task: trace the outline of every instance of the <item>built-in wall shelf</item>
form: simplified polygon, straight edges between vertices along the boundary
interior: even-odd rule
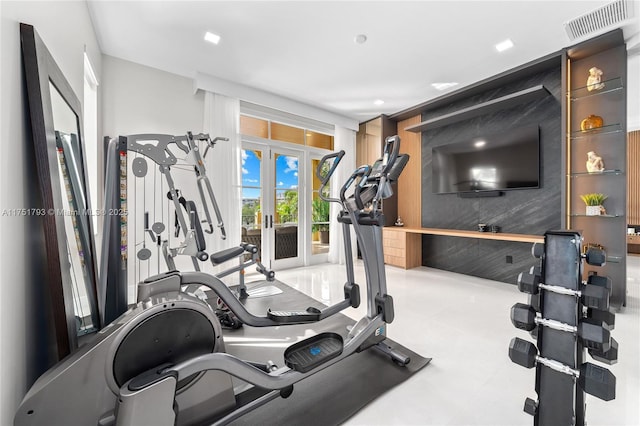
[[[622,79],[619,77],[601,82],[605,85],[601,89],[593,89],[589,90],[590,86],[586,86],[578,88],[569,92],[569,99],[572,101],[583,99],[589,97],[603,94],[618,91],[623,89]]]
[[[617,218],[622,217],[625,215],[617,214],[613,214],[615,215],[610,214],[598,215],[575,214],[571,214],[572,217],[576,217],[595,218]]]
[[[501,110],[510,108],[517,105],[544,98],[550,94],[548,90],[542,84],[534,87],[523,90],[498,98],[437,117],[432,118],[409,127],[405,128],[406,131],[418,133],[426,130],[440,127],[482,115],[489,114]]]
[[[618,123],[614,123],[616,124],[611,124],[592,129],[586,130],[580,130],[574,131],[570,133],[570,137],[572,140],[588,138],[594,136],[616,133],[622,132],[622,126]]]
[[[610,170],[605,170],[593,172],[582,172],[572,173],[568,175],[571,177],[594,176],[609,175],[620,175],[624,173],[622,170],[616,169],[612,169]]]

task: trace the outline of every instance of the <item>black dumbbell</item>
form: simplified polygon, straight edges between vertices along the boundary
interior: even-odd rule
[[[588,351],[592,358],[598,361],[611,365],[616,363],[618,359],[618,342],[613,338],[611,338],[610,346],[608,350],[604,351],[599,350],[595,349],[589,349]]]
[[[603,324],[588,318],[583,319],[579,322],[578,326],[574,326],[554,320],[544,318],[536,316],[536,312],[532,306],[520,303],[517,303],[512,306],[510,316],[512,324],[517,328],[528,331],[532,331],[539,325],[556,330],[568,332],[575,334],[579,337],[586,348],[591,349],[603,354],[610,350],[611,346],[611,338],[610,331]]]
[[[589,265],[602,266],[606,264],[606,252],[602,249],[600,249],[595,247],[591,247],[587,249],[586,253],[582,256]]]
[[[600,310],[594,309],[587,309],[587,318],[591,318],[595,321],[601,322],[607,329],[611,331],[615,328],[615,314],[607,310],[607,311]]]
[[[589,308],[601,310],[609,310],[609,289],[596,285],[583,285],[580,290],[574,290],[559,286],[545,284],[541,283],[541,276],[524,272],[519,274],[517,281],[518,289],[522,292],[530,294],[538,294],[540,288],[557,294],[572,295],[580,298],[583,305]]]
[[[570,375],[577,379],[579,385],[585,392],[598,398],[607,401],[615,399],[615,392],[616,378],[610,371],[605,368],[589,363],[583,363],[578,370],[572,368],[562,363],[539,356],[537,348],[532,343],[519,338],[513,338],[510,343],[509,348],[509,357],[514,363],[528,368],[532,368],[537,364],[543,365],[555,371]]]
[[[531,250],[532,256],[538,259],[542,259],[544,256],[545,247],[544,243],[534,243]]]
[[[586,283],[589,284],[607,288],[610,292],[611,291],[612,285],[611,279],[605,276],[593,274],[588,276]]]
[[[529,304],[534,307],[535,310],[539,312],[540,310],[540,295],[538,294],[529,294]],[[541,266],[532,266],[529,271],[529,274],[535,275],[542,276],[542,271]]]
[[[587,317],[596,320],[601,321],[607,326],[609,330],[613,330],[615,327],[615,314],[608,310],[604,310],[589,308],[587,311]],[[603,287],[608,289],[609,293],[611,292],[612,284],[611,279],[605,276],[597,275],[590,275],[586,281],[586,285],[590,285]]]
[[[524,408],[523,410],[527,413],[533,416],[535,416],[537,413],[538,406],[538,402],[530,398],[526,398],[525,401]]]

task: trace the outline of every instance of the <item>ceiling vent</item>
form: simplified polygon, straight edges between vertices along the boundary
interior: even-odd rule
[[[612,2],[576,18],[564,24],[567,33],[571,41],[598,33],[606,29],[610,29],[627,20],[633,18],[634,13],[632,0],[617,0]]]

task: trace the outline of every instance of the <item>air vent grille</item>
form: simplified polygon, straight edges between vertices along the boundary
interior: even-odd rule
[[[581,16],[565,23],[565,29],[571,41],[593,34],[622,22],[633,17],[634,10],[631,0],[616,0]]]

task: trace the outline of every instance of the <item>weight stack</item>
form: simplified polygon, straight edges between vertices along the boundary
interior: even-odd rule
[[[531,362],[526,365],[512,357],[513,341],[510,350],[510,358],[516,363],[531,368],[535,365],[537,401],[527,398],[524,405],[524,411],[534,416],[534,426],[585,425],[585,392],[605,400],[615,399],[615,377],[605,368],[585,362],[587,348],[595,360],[612,365],[617,359],[617,342],[610,337],[614,315],[608,311],[610,287],[606,277],[598,276],[583,283],[583,257],[591,264],[603,265],[606,254],[602,251],[585,255],[581,252],[582,238],[578,231],[547,231],[544,244],[535,243],[532,253],[541,260],[541,266],[519,276],[518,285],[520,290],[531,295],[530,301],[536,312],[535,321],[531,316],[526,320],[530,329],[535,326],[534,334],[537,339],[537,355],[531,354],[535,350],[531,343],[528,359],[535,357],[535,364]],[[604,294],[593,300],[591,290]],[[608,287],[606,291],[588,286]],[[520,329],[515,320],[512,308],[512,322]],[[553,326],[560,323],[562,327]],[[562,368],[552,368],[558,365]]]

